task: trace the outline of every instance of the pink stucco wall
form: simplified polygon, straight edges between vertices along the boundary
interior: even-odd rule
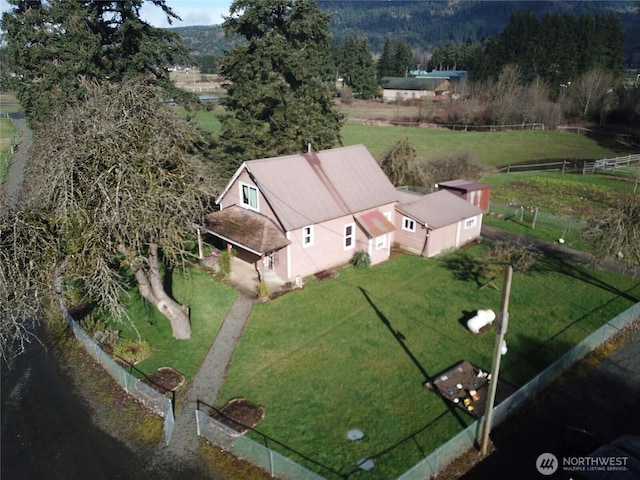
[[[465,228],[466,220],[461,221],[438,229],[430,230],[427,238],[427,230],[421,225],[416,222],[416,232],[410,232],[402,229],[403,216],[397,213],[395,240],[395,245],[404,250],[419,255],[423,255],[427,257],[432,257],[448,250],[458,248],[475,240],[480,236],[482,220],[482,215],[477,216],[476,225],[469,228]]]

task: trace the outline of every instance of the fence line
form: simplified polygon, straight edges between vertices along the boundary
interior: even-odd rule
[[[138,399],[148,408],[164,418],[163,430],[166,444],[168,445],[174,428],[175,420],[173,410],[173,402],[169,398],[132,375],[112,359],[84,330],[80,325],[69,313],[60,297],[60,305],[65,319],[71,328],[76,338],[86,350],[107,372],[125,391]]]
[[[203,412],[198,408],[195,413],[196,415],[197,435],[201,436],[238,458],[244,459],[268,472],[273,478],[304,480],[326,480],[323,476],[306,468],[294,461],[268,447],[266,436],[264,445],[234,430]]]
[[[493,427],[499,425],[532,400],[561,375],[589,353],[612,338],[640,317],[640,302],[610,320],[579,343],[539,374],[494,408]],[[270,473],[272,477],[311,480],[325,480],[323,476],[308,469],[269,448],[266,444],[262,445],[216,420],[198,409],[196,412],[197,434],[238,457],[248,461]],[[482,425],[482,420],[477,420],[454,436],[396,479],[399,480],[423,480],[438,474],[449,464],[466,451],[476,448]]]
[[[524,225],[528,225],[533,229],[541,227],[551,229],[557,238],[564,241],[578,233],[586,227],[587,223],[583,221],[573,218],[558,216],[542,211],[537,207],[499,203],[494,201],[490,201],[488,209],[488,214],[497,215],[513,218]]]
[[[604,172],[608,170],[612,171],[617,168],[629,166],[634,163],[640,164],[640,154],[631,154],[626,156],[611,158],[607,158],[585,163],[583,169],[583,174],[592,174],[599,171]]]
[[[506,420],[534,398],[571,367],[589,353],[609,340],[640,317],[640,302],[636,304],[612,319],[591,334],[509,397],[494,408],[493,428]],[[396,480],[422,480],[438,474],[449,463],[454,460],[462,453],[476,447],[479,436],[482,421],[478,420],[462,431],[429,455],[423,460]]]

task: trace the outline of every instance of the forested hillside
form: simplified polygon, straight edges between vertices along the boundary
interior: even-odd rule
[[[471,42],[494,36],[501,32],[513,12],[527,10],[541,17],[546,13],[568,12],[578,16],[583,13],[595,14],[613,11],[620,14],[625,28],[625,64],[640,64],[640,1],[575,1],[569,0],[547,1],[465,1],[453,0],[439,1],[417,0],[389,1],[352,1],[318,0],[319,7],[333,16],[330,27],[334,39],[340,44],[349,35],[367,38],[372,53],[381,54],[385,41],[388,37],[404,39],[412,48],[418,58],[451,42]],[[229,41],[225,39],[221,26],[172,28],[181,35],[187,45],[197,55],[221,56],[229,47]]]

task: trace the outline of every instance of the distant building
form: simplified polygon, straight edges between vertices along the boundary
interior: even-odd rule
[[[430,78],[404,77],[383,77],[381,83],[383,90],[383,100],[388,101],[403,101],[416,100],[426,98],[435,98],[442,95],[450,90],[450,83],[448,79],[432,77]]]

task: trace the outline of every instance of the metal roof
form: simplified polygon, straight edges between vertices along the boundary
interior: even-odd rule
[[[369,238],[374,238],[395,231],[395,226],[378,210],[374,210],[361,214],[356,214],[355,218],[357,222],[367,234]]]
[[[404,214],[414,219],[420,223],[430,228],[440,228],[483,213],[482,209],[475,206],[454,194],[446,190],[442,190],[420,197],[415,200],[399,204],[396,208]]]
[[[355,145],[330,150],[248,161],[243,164],[267,201],[285,230],[288,231],[396,202],[398,196],[396,190],[364,145]]]
[[[437,91],[439,88],[444,89],[448,88],[448,79],[443,77],[444,78],[428,77],[424,78],[412,77],[382,77],[381,82],[384,89],[405,90],[413,90],[420,91],[424,90],[429,91]]]
[[[437,185],[438,188],[443,188],[441,187],[463,191],[467,191],[480,190],[489,188],[491,186],[474,181],[462,179],[456,179],[449,181],[443,182],[439,182]]]

